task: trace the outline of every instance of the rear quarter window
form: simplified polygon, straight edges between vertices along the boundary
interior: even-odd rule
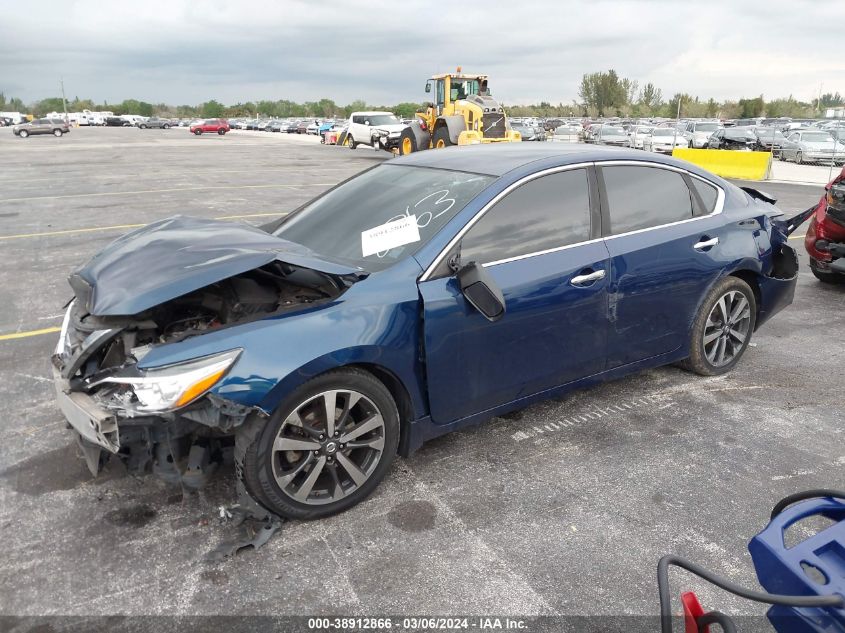
[[[610,230],[608,234],[613,235],[645,229],[693,218],[693,208],[691,194],[681,173],[655,167],[635,166],[613,166],[601,168],[605,194],[610,220]]]
[[[696,209],[693,214],[697,216],[707,215],[714,212],[718,198],[718,191],[716,187],[697,178],[691,177],[690,180],[695,190],[698,194],[701,200],[703,206],[700,210]]]

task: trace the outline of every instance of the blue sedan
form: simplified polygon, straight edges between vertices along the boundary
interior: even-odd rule
[[[121,459],[132,472],[152,471],[184,486],[201,486],[212,467],[233,453],[239,482],[259,511],[303,520],[339,512],[365,499],[381,481],[396,454],[407,455],[432,438],[562,393],[672,362],[704,376],[723,374],[737,366],[756,329],[792,302],[799,264],[786,238],[792,226],[764,193],[737,187],[690,164],[667,157],[596,146],[472,146],[417,153],[374,166],[264,228],[180,216],[156,222],[116,240],[69,277],[76,298],[68,308],[53,359],[57,401],[95,474],[108,457]]]

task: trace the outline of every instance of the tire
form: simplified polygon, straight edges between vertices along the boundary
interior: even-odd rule
[[[387,388],[369,372],[351,368],[332,371],[314,378],[297,388],[276,410],[270,418],[256,418],[239,431],[236,441],[241,443],[243,460],[236,465],[236,471],[247,492],[265,508],[283,517],[302,520],[320,518],[341,512],[357,504],[370,495],[384,477],[397,452],[400,420],[396,404]],[[326,437],[325,393],[336,393],[335,422],[347,424],[350,419],[357,424],[347,435],[377,419],[372,413],[380,414],[382,425],[353,437],[345,444],[340,444],[342,433]],[[346,411],[347,394],[358,394],[351,410]],[[357,466],[356,481],[344,465],[350,462]],[[341,450],[353,441],[368,445]],[[319,446],[316,456],[309,446]],[[304,499],[293,498],[297,494],[304,495]],[[279,448],[284,442],[289,448]],[[316,478],[310,481],[316,470]]]
[[[139,129],[145,129],[148,127],[144,124],[140,124],[142,125],[139,125]]]
[[[706,295],[694,320],[690,335],[690,356],[680,364],[685,369],[703,376],[713,376],[727,373],[737,364],[747,348],[754,330],[757,309],[755,296],[749,285],[741,279],[729,275],[717,282]],[[724,318],[726,310],[728,319]],[[707,342],[705,337],[712,339]]]
[[[452,146],[453,144],[450,138],[448,128],[444,125],[435,131],[432,140],[432,147],[436,149]]]
[[[357,149],[358,143],[354,141],[353,137],[349,134],[347,134],[347,143],[350,149],[354,150]]]
[[[845,275],[835,272],[823,272],[818,269],[814,259],[811,259],[810,264],[810,268],[816,279],[823,283],[834,285],[841,285],[845,284]]]
[[[170,127],[170,126],[166,124],[162,126],[164,130],[165,129],[169,129]]]
[[[223,135],[225,135],[226,131],[226,130],[221,128],[221,129],[218,130],[218,134],[222,136]]]
[[[26,130],[21,130],[18,135],[21,138],[26,138],[29,136],[29,132]]]
[[[802,152],[798,151],[795,156],[795,163],[800,165],[804,163]]]
[[[194,133],[198,136],[202,134],[203,133],[201,129],[197,129]]]
[[[418,151],[416,136],[411,128],[407,127],[401,133],[399,141],[399,155],[406,155]]]
[[[52,134],[58,138],[62,137],[63,133],[64,132],[60,129],[55,129]]]

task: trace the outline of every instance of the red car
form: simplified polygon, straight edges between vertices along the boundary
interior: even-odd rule
[[[226,120],[220,119],[209,119],[190,126],[190,132],[199,135],[206,133],[216,133],[223,135],[230,130],[230,125]]]
[[[810,266],[813,273],[819,280],[828,283],[845,284],[845,167],[842,171],[826,188],[826,193],[820,201],[813,215],[805,237],[805,247],[810,256]]]

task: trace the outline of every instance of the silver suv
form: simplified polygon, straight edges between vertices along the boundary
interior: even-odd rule
[[[69,133],[70,130],[67,122],[61,119],[52,119],[44,118],[42,119],[35,119],[30,122],[20,124],[13,127],[13,133],[21,138],[25,138],[31,135],[42,134],[52,134],[57,137],[61,137],[64,134]]]

